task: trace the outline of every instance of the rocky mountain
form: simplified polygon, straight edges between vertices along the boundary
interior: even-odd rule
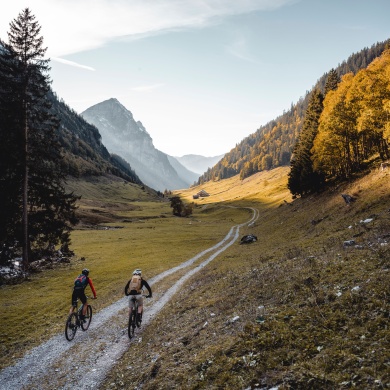
[[[188,179],[190,185],[194,184],[198,179],[200,175],[200,174],[196,173],[196,171],[190,169],[180,162],[177,157],[175,157],[168,155],[167,154],[169,162],[176,171],[180,177],[185,178],[186,182]]]
[[[142,184],[142,182],[131,167],[117,156],[110,154],[102,142],[100,133],[96,127],[88,123],[78,114],[61,100],[60,101],[54,93],[50,92],[49,97],[52,107],[52,111],[60,119],[60,125],[58,129],[58,139],[62,147],[63,161],[63,168],[67,175],[78,178],[84,176],[99,176],[109,174],[116,176],[136,184]]]
[[[102,142],[110,152],[118,155],[127,161],[141,179],[143,183],[157,190],[163,191],[167,189],[173,190],[187,188],[194,180],[194,174],[187,172],[183,166],[180,170],[181,175],[172,165],[167,155],[155,148],[151,137],[140,121],[135,121],[131,112],[126,109],[115,97],[92,106],[80,114],[87,121],[97,127],[102,137]]]
[[[181,157],[175,157],[182,165],[191,171],[195,172],[200,175],[207,171],[210,167],[211,168],[221,160],[225,156],[223,155],[215,156],[211,157],[207,157],[199,155],[189,154],[190,155],[185,155]]]

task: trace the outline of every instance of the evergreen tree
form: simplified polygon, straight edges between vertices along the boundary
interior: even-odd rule
[[[333,90],[336,90],[339,82],[340,82],[340,78],[337,73],[336,70],[332,68],[329,72],[326,80],[325,87],[325,96],[329,91]]]
[[[318,132],[319,119],[323,109],[323,96],[319,89],[314,89],[311,95],[305,117],[302,130],[297,143],[294,148],[294,152],[291,164],[291,169],[288,176],[288,188],[293,196],[308,194],[320,190],[324,183],[324,177],[321,173],[314,171],[312,160],[312,149],[314,140]]]
[[[40,35],[40,27],[27,7],[19,15],[17,19],[10,23],[9,44],[2,44],[3,48],[0,53],[0,112],[5,115],[1,120],[0,141],[6,140],[6,148],[2,150],[0,181],[1,189],[11,195],[3,195],[0,215],[5,216],[5,223],[1,230],[0,242],[6,247],[12,245],[14,240],[22,244],[23,264],[26,270],[29,262],[60,243],[68,248],[71,225],[75,223],[75,203],[77,198],[71,194],[66,194],[64,187],[64,175],[61,170],[61,160],[60,147],[56,137],[56,131],[60,122],[51,112],[51,106],[48,96],[49,91],[48,60],[43,59],[46,49],[42,47],[43,39]]]

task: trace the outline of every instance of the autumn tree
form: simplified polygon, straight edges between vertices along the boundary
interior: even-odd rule
[[[324,102],[324,109],[320,118],[319,131],[314,143],[312,151],[314,168],[325,172],[328,178],[343,179],[349,178],[354,173],[364,168],[365,161],[377,155],[384,160],[390,157],[388,130],[389,126],[390,84],[390,51],[386,50],[381,57],[375,59],[366,69],[359,71],[355,76],[351,73],[344,76],[335,91],[330,91],[326,96]]]

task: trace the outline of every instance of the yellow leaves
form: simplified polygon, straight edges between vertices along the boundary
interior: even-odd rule
[[[343,175],[348,175],[354,167],[358,167],[364,159],[377,152],[384,156],[389,153],[387,144],[382,139],[389,141],[390,137],[390,50],[384,52],[382,56],[374,61],[365,69],[358,72],[355,76],[351,73],[345,75],[339,84],[337,89],[329,92],[326,96],[324,102],[324,108],[319,123],[319,130],[312,149],[314,169],[322,170],[330,175],[335,174],[337,170],[341,170]]]

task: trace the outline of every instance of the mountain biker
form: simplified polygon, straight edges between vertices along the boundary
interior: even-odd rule
[[[152,291],[147,281],[142,278],[142,273],[140,269],[133,270],[133,275],[131,279],[127,283],[125,287],[125,295],[130,296],[129,303],[129,317],[131,316],[132,308],[133,307],[132,298],[135,297],[138,303],[138,311],[136,321],[138,327],[140,327],[142,320],[143,307],[143,303],[142,288],[145,286],[149,293],[145,298],[152,298]]]
[[[95,299],[97,298],[95,289],[91,279],[88,277],[89,273],[89,269],[84,268],[79,276],[75,279],[73,291],[72,296],[72,305],[69,313],[70,315],[77,306],[77,300],[80,299],[83,305],[82,313],[80,317],[82,321],[85,317],[87,306],[87,298],[85,294],[85,288],[89,285],[91,289]]]

